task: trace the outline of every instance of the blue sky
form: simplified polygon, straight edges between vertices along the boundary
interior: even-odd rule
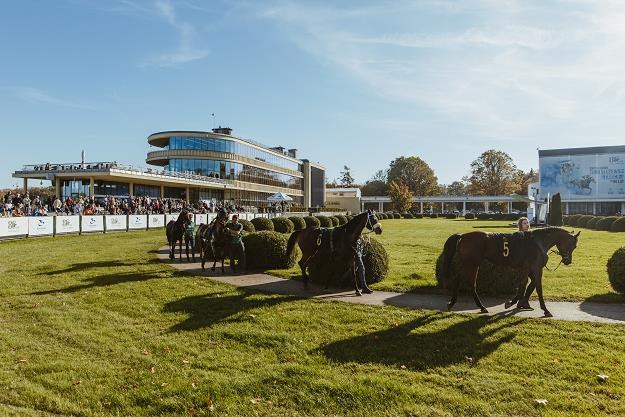
[[[625,3],[618,1],[515,1],[511,0],[350,2],[240,1],[39,0],[3,3],[0,19],[0,122],[4,152],[0,153],[0,188],[14,185],[11,173],[26,163],[78,162],[83,148],[89,161],[113,160],[145,167],[148,134],[164,130],[207,130],[218,124],[233,127],[234,134],[268,144],[299,148],[301,156],[326,165],[329,179],[337,177],[344,164],[350,166],[357,180],[363,182],[397,156],[417,155],[429,163],[442,183],[449,183],[468,174],[470,163],[489,148],[507,151],[521,169],[538,168],[537,149],[625,144]]]

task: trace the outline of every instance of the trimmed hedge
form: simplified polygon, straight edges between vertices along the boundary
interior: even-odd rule
[[[327,228],[332,227],[332,222],[329,217],[321,215],[315,217],[320,221],[320,227],[325,227]]]
[[[452,213],[447,213],[445,216],[446,219],[456,219],[458,216],[456,214]]]
[[[402,213],[402,217],[405,219],[412,219],[413,217],[414,216],[410,213],[406,212],[407,213]]]
[[[240,219],[237,221],[243,225],[243,229],[245,232],[252,233],[256,231],[255,226],[249,221],[244,219]]]
[[[243,242],[245,246],[246,256],[246,269],[284,269],[292,267],[295,263],[296,258],[299,250],[293,251],[292,257],[287,256],[286,252],[286,248],[288,240],[288,235],[272,231],[262,231],[248,234],[243,237]]]
[[[607,263],[607,267],[608,277],[611,285],[614,290],[622,294],[625,294],[625,247],[620,247],[622,248],[617,249],[609,259]]]
[[[563,215],[562,217],[563,221],[563,225],[567,226],[571,225],[569,224],[569,220],[570,216],[566,215]]]
[[[378,219],[379,220],[384,220],[386,219],[386,215],[383,213],[377,213],[376,216]]]
[[[437,213],[433,213],[428,216],[431,218],[437,218],[439,217]]]
[[[295,216],[291,216],[293,217],[289,217],[294,226],[294,230],[302,230],[306,228],[306,223],[303,217]]]
[[[353,266],[349,258],[337,257],[331,259],[324,257],[318,257],[313,260],[308,268],[310,279],[314,282],[325,284],[328,276],[331,277],[330,284],[335,285],[340,287],[353,288],[354,285]],[[383,245],[373,238],[364,241],[364,248],[363,261],[365,268],[365,279],[368,285],[381,281],[386,277],[388,270],[389,257]]]
[[[419,213],[418,214],[414,214],[414,218],[417,219],[421,219],[423,218],[423,214]]]
[[[625,217],[620,217],[615,221],[613,222],[610,230],[614,232],[625,232]]]
[[[477,281],[477,290],[479,295],[510,295],[516,293],[516,288],[520,280],[524,278],[522,272],[511,268],[497,265],[485,260],[480,265]],[[452,263],[452,270],[450,275],[456,279],[460,279],[460,285],[459,290],[463,293],[470,293],[472,288],[467,280],[459,276],[459,265],[458,256],[456,255]],[[450,289],[450,282],[444,282],[442,275],[443,256],[441,252],[437,260],[435,268],[435,274],[439,288]]]
[[[597,216],[593,216],[591,219],[590,218],[586,224],[586,228],[592,229],[596,229],[596,225],[598,221],[602,219],[602,218]]]
[[[579,226],[579,219],[583,216],[580,214],[577,214],[569,216],[568,223],[569,221],[569,226],[571,226],[575,227]]]
[[[339,226],[342,225],[346,224],[348,221],[347,216],[341,215],[340,215],[333,216],[338,219],[339,223]]]
[[[332,227],[336,227],[339,226],[339,219],[335,216],[330,216],[327,218],[329,218],[332,224],[331,228]]]
[[[285,217],[278,217],[270,219],[273,223],[274,229],[276,232],[283,233],[292,233],[295,229],[294,223],[289,219]]]
[[[470,213],[466,213],[464,217],[466,220],[470,220],[475,219],[475,215],[476,214],[468,212]]]
[[[318,218],[314,216],[305,216],[303,219],[306,225],[306,228],[313,228],[320,227],[320,222]]]
[[[584,215],[579,218],[577,226],[580,227],[587,227],[587,223],[595,216],[589,215]]]
[[[396,219],[401,219],[401,214],[399,213],[393,213],[393,218]]]
[[[274,225],[272,221],[270,219],[262,217],[258,217],[253,219],[252,218],[251,222],[254,226],[256,231],[273,231],[274,229]]]
[[[619,217],[613,216],[607,216],[609,217],[604,217],[599,220],[594,227],[598,230],[603,231],[610,231],[613,223],[618,219],[619,219]]]

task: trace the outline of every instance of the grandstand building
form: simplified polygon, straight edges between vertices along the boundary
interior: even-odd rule
[[[560,193],[564,214],[582,214],[611,215],[617,213],[623,213],[625,209],[625,146],[606,146],[602,147],[571,148],[563,149],[539,150],[539,184],[535,191],[537,195],[537,201],[543,201],[556,193]]]
[[[268,197],[280,191],[294,199],[292,203],[306,207],[322,207],[325,200],[325,168],[306,159],[298,159],[297,150],[280,147],[267,147],[251,140],[233,136],[232,129],[219,127],[209,132],[199,131],[168,131],[151,134],[147,139],[150,145],[159,149],[148,152],[146,161],[152,168],[142,169],[113,162],[51,163],[28,165],[13,173],[13,177],[24,179],[25,189],[28,179],[51,180],[60,198],[83,196],[101,198],[108,196],[124,197],[135,196],[148,196],[158,198],[181,198],[190,201],[208,200],[223,201],[242,206],[266,206]]]

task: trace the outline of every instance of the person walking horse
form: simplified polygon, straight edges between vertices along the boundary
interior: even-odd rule
[[[240,269],[245,270],[246,266],[246,261],[245,248],[242,240],[243,224],[238,222],[238,214],[233,214],[231,221],[227,222],[225,227],[228,229],[230,237],[229,247],[230,267],[233,272],[237,272],[237,266]],[[238,261],[238,265],[234,263]]]

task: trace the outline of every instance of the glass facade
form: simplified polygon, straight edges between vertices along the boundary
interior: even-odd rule
[[[290,160],[270,151],[264,151],[254,147],[241,143],[226,139],[207,137],[198,137],[172,136],[169,140],[169,144],[163,149],[174,150],[200,150],[222,152],[235,154],[265,162],[283,168],[301,172],[301,164]]]
[[[269,205],[267,198],[273,193],[268,193],[240,190],[227,190],[225,194],[225,201],[232,202],[237,205],[246,206],[258,206],[260,207]],[[303,205],[303,197],[299,196],[292,196],[294,204]]]
[[[302,178],[275,172],[235,162],[214,160],[184,159],[171,159],[163,169],[180,172],[191,172],[198,175],[202,175],[224,179],[242,181],[252,183],[302,190]]]
[[[113,196],[120,197],[129,196],[129,183],[112,182],[96,180],[94,184],[94,193],[96,197],[107,196]]]
[[[89,188],[90,182],[87,178],[87,180],[66,180],[62,181],[60,194],[62,199],[64,200],[68,197],[72,197],[72,199],[82,196],[89,196]]]
[[[322,170],[311,165],[311,207],[323,207],[325,204],[325,171]]]
[[[133,195],[140,197],[148,197],[159,198],[161,189],[160,186],[143,185],[139,184],[134,184],[133,189]]]

